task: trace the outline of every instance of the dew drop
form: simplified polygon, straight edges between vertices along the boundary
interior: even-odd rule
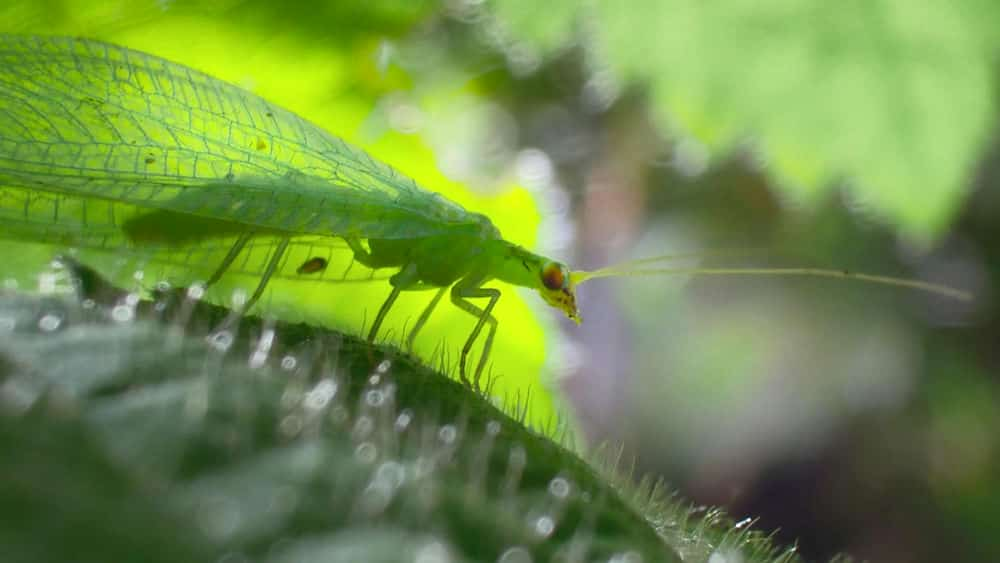
[[[523,468],[526,463],[526,451],[522,446],[518,445],[513,448],[512,449],[509,456],[509,464],[516,467]]]
[[[306,394],[303,403],[306,408],[312,410],[320,410],[326,407],[330,401],[336,394],[338,387],[337,383],[331,379],[323,379]]]
[[[270,350],[274,342],[276,331],[272,328],[266,328],[262,333],[257,345],[258,349]]]
[[[412,414],[410,410],[406,409],[401,412],[397,417],[395,421],[394,427],[397,432],[402,432],[406,430],[409,426],[412,420]]]
[[[267,352],[259,349],[256,349],[251,355],[248,362],[250,369],[259,369],[265,365],[268,357]]]
[[[385,359],[380,362],[375,370],[379,374],[384,374],[388,372],[391,367],[391,361]]]
[[[230,302],[233,308],[238,309],[243,307],[246,303],[249,296],[246,290],[242,288],[238,288],[233,290],[230,296]]]
[[[734,524],[734,529],[741,529],[748,526],[752,524],[754,520],[752,517],[747,517]]]
[[[555,528],[555,521],[550,515],[544,515],[535,519],[532,527],[535,534],[542,538],[546,538],[552,534]]]
[[[355,457],[361,462],[367,464],[373,463],[377,457],[377,447],[371,442],[362,442],[355,448]]]
[[[364,511],[370,515],[373,515],[384,511],[391,501],[394,494],[393,490],[383,483],[379,482],[370,483],[363,491],[361,498],[361,506]],[[373,460],[362,460],[369,464]]]
[[[186,291],[187,298],[194,300],[199,300],[203,298],[205,293],[205,287],[200,284],[194,284],[188,288],[187,293]]]
[[[281,368],[287,371],[291,371],[295,369],[297,365],[297,360],[294,356],[290,355],[286,355],[281,359],[280,364]]]
[[[209,344],[218,351],[226,351],[232,346],[234,339],[233,334],[227,330],[222,330],[207,337]]]
[[[555,477],[549,482],[548,489],[551,495],[559,499],[563,499],[567,498],[571,490],[571,485],[568,480],[562,477]]]
[[[708,558],[708,563],[744,563],[744,558],[738,550],[730,549],[724,550],[715,550]]]
[[[145,275],[145,272],[141,270],[137,270],[135,271],[134,271],[132,276],[134,281],[140,282],[144,279]]]
[[[171,284],[166,280],[159,280],[154,286],[155,291],[162,293],[168,292],[171,288]]]
[[[487,423],[486,428],[487,433],[491,436],[496,436],[500,433],[502,428],[500,422],[492,420]]]
[[[52,332],[59,329],[62,324],[63,320],[60,316],[52,313],[48,313],[39,318],[38,325],[39,329],[44,332]]]
[[[405,480],[405,468],[399,463],[395,461],[388,461],[383,463],[376,469],[375,476],[376,480],[384,483],[392,489],[396,489],[400,487]]]
[[[356,419],[352,432],[355,440],[359,441],[367,437],[371,433],[374,428],[374,421],[370,416],[362,415]]]
[[[519,546],[515,546],[508,549],[501,554],[496,563],[533,563],[533,560],[529,551],[523,547]]]
[[[643,563],[643,557],[638,553],[634,551],[627,551],[622,553],[616,553],[609,559],[609,563]]]
[[[419,548],[415,554],[414,563],[449,563],[452,559],[446,548],[441,542],[435,541],[431,541]]]
[[[414,464],[414,473],[417,478],[422,478],[431,474],[435,467],[434,461],[430,458],[421,456],[417,458]]]
[[[438,437],[441,442],[447,445],[454,443],[457,437],[457,432],[456,428],[452,425],[444,425],[439,429],[438,433]]]
[[[385,395],[383,391],[376,389],[366,391],[365,396],[365,403],[370,406],[377,408],[382,406],[385,402]]]
[[[120,304],[113,307],[111,313],[111,318],[115,321],[121,323],[126,323],[132,321],[134,318],[134,308],[124,304]]]
[[[43,294],[50,294],[56,292],[57,276],[52,273],[43,273],[38,276],[38,291]]]

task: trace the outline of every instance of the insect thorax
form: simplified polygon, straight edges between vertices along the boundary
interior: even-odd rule
[[[490,277],[489,270],[490,255],[497,252],[495,244],[504,242],[499,239],[499,231],[483,216],[484,221],[472,222],[449,228],[448,233],[409,239],[367,239],[370,252],[369,265],[376,267],[415,267],[417,276],[422,283],[435,286],[448,286],[471,273],[480,272],[486,277]]]

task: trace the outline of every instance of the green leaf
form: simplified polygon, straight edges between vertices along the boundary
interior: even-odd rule
[[[970,176],[992,126],[994,113],[992,60],[997,32],[984,22],[997,22],[998,8],[975,0],[932,4],[889,0],[840,2],[786,0],[715,2],[692,0],[641,0],[624,5],[607,1],[588,4],[593,10],[568,16],[565,7],[576,2],[560,2],[552,17],[585,17],[591,49],[624,82],[648,87],[655,117],[664,131],[701,142],[713,155],[725,154],[745,140],[754,140],[762,150],[778,187],[794,201],[814,205],[842,181],[846,181],[850,197],[858,207],[882,217],[916,240],[926,241],[943,232],[966,193]],[[540,48],[548,48],[566,33],[556,23],[520,29],[519,18],[510,17],[511,31]],[[528,1],[498,3],[499,15],[524,14],[534,5]]]
[[[323,560],[355,554],[354,561],[410,561],[414,552],[442,553],[455,561],[493,561],[512,548],[543,562],[581,542],[590,556],[605,560],[634,550],[647,561],[680,560],[642,513],[596,470],[560,445],[497,409],[484,397],[390,347],[373,347],[351,336],[306,326],[242,319],[223,337],[212,329],[231,312],[173,294],[162,295],[157,303],[141,302],[124,317],[125,296],[84,268],[78,284],[93,299],[85,306],[66,298],[0,294],[0,441],[11,454],[0,457],[0,513],[18,526],[0,533],[17,560],[54,560],[76,552],[75,560],[172,560],[212,560],[234,551],[256,560]]]

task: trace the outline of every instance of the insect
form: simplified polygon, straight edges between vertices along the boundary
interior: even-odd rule
[[[344,241],[356,261],[371,269],[391,268],[390,289],[366,336],[374,341],[401,291],[432,290],[436,292],[406,337],[411,345],[443,297],[477,320],[460,351],[459,372],[463,383],[478,385],[499,325],[493,312],[502,292],[486,284],[495,280],[536,290],[544,301],[580,323],[575,291],[577,285],[598,277],[673,273],[826,276],[905,286],[965,299],[964,292],[922,282],[824,269],[659,269],[665,257],[640,260],[591,272],[579,271],[506,241],[487,216],[469,212],[329,133],[247,91],[187,67],[151,55],[93,40],[0,34],[0,236],[44,239],[116,252],[128,248],[170,248],[224,241],[227,249],[205,285],[213,285],[235,268],[260,239],[269,241],[256,287],[242,307],[252,307],[303,237],[319,247],[334,238]],[[305,279],[325,273],[327,258],[306,254],[293,273]],[[482,352],[472,372],[467,364],[471,350],[485,330]]]

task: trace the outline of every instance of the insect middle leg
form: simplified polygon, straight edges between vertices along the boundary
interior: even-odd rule
[[[467,357],[474,343],[485,324],[489,324],[489,330],[480,359],[473,377],[473,385],[478,388],[481,375],[489,357],[498,324],[497,319],[492,315],[492,311],[500,297],[501,293],[498,289],[479,287],[483,280],[467,278],[460,281],[451,289],[451,301],[462,310],[478,318],[478,322],[463,346],[460,359],[460,377],[464,383],[469,384],[466,367]],[[488,298],[489,302],[484,308],[480,308],[468,301],[469,298]]]
[[[447,287],[439,288],[434,297],[421,314],[407,336],[406,343],[407,350],[412,350],[415,339],[426,323],[443,296]]]
[[[415,265],[411,264],[401,270],[389,279],[392,289],[389,295],[380,308],[369,332],[367,339],[369,343],[373,343],[384,320],[392,306],[397,299],[401,291],[413,288],[418,285],[418,279]]]

